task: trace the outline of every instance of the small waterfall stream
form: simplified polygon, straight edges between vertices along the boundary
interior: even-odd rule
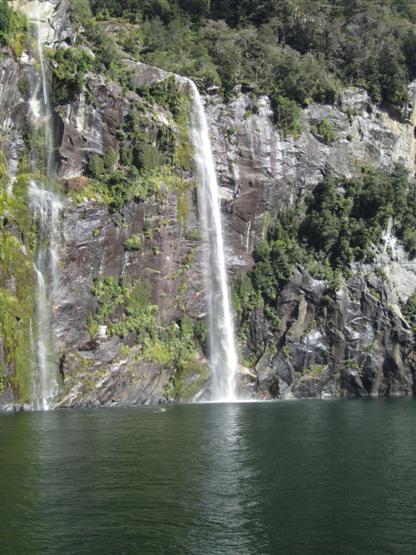
[[[198,188],[199,209],[204,238],[205,276],[205,283],[207,302],[210,363],[213,375],[213,399],[219,401],[234,401],[237,397],[237,378],[238,360],[234,337],[234,329],[227,273],[221,216],[219,192],[207,121],[201,97],[195,84],[190,80],[186,79],[190,92],[190,137],[193,145]]]
[[[51,4],[37,0],[33,2],[23,3],[22,8],[34,26],[36,37],[37,56],[40,67],[40,81],[31,103],[34,125],[39,129],[43,129],[45,145],[45,156],[42,162],[47,179],[30,180],[28,190],[28,199],[38,228],[38,247],[34,262],[34,267],[36,278],[36,310],[34,326],[34,340],[37,370],[34,377],[34,408],[44,410],[51,408],[51,402],[58,389],[58,375],[52,317],[52,306],[59,288],[58,256],[60,235],[59,226],[59,218],[62,207],[61,198],[50,185],[56,174],[54,147],[53,114],[47,77],[47,70],[44,57],[44,48],[48,41],[50,27],[48,9]]]
[[[55,193],[45,188],[35,181],[31,180],[29,184],[28,195],[31,208],[34,214],[38,229],[39,245],[34,264],[34,268],[36,276],[36,321],[35,326],[37,369],[34,382],[34,397],[36,409],[49,410],[50,402],[57,392],[57,369],[54,337],[51,316],[51,303],[57,293],[59,285],[58,260],[59,234],[59,217],[62,206],[59,196]]]
[[[47,156],[46,164],[47,168],[47,175],[49,179],[53,178],[55,172],[54,161],[54,156],[53,117],[53,113],[50,98],[47,78],[47,74],[44,55],[44,38],[41,30],[42,20],[42,12],[40,0],[36,0],[36,17],[35,21],[36,25],[37,43],[37,47],[40,65],[41,83],[43,106],[42,112],[44,120],[43,124],[45,140],[45,145]]]

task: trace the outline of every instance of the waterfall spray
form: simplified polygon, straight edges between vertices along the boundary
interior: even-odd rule
[[[190,92],[190,135],[194,152],[198,190],[199,209],[204,241],[205,285],[207,301],[207,310],[209,345],[209,359],[213,375],[213,400],[228,401],[236,400],[238,359],[234,339],[234,330],[227,274],[220,206],[219,192],[207,121],[201,97],[195,84],[190,80],[186,79]]]

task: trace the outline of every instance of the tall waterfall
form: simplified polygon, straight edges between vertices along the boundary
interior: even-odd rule
[[[193,147],[198,185],[198,193],[200,217],[203,230],[205,265],[205,283],[207,303],[210,363],[213,374],[213,400],[232,401],[237,398],[237,376],[238,360],[234,338],[234,330],[226,265],[218,186],[214,161],[211,148],[208,126],[203,104],[197,87],[192,81],[186,80],[189,86],[191,103],[190,112],[190,134]]]
[[[38,129],[43,129],[45,145],[45,157],[42,163],[47,179],[30,180],[28,191],[29,203],[34,215],[38,231],[38,247],[34,263],[36,279],[36,310],[34,326],[35,338],[34,342],[37,370],[34,377],[34,408],[48,411],[58,388],[58,376],[52,318],[52,305],[59,289],[58,255],[59,245],[59,217],[62,204],[60,197],[50,185],[55,175],[54,135],[53,130],[53,114],[49,91],[44,53],[50,30],[49,15],[50,3],[37,0],[21,6],[34,25],[36,36],[37,55],[40,68],[38,86],[31,103],[34,123]]]

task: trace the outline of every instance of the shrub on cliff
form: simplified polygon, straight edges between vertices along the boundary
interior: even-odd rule
[[[7,0],[0,0],[0,43],[8,46],[16,57],[20,57],[22,53],[28,27],[27,19],[23,13],[11,9]]]
[[[51,57],[53,82],[52,88],[54,101],[58,104],[71,101],[77,95],[82,91],[85,85],[87,72],[92,70],[94,66],[94,60],[89,52],[81,48],[58,48]]]
[[[325,118],[319,122],[316,126],[312,126],[311,129],[312,133],[316,135],[321,141],[328,145],[334,142],[336,138],[336,130],[334,126],[328,119]]]
[[[404,240],[410,231],[409,224],[415,216],[414,204],[410,196],[413,187],[403,169],[397,168],[391,175],[379,170],[364,169],[361,178],[337,180],[329,176],[318,186],[307,201],[305,218],[301,224],[298,235],[300,242],[308,247],[321,260],[328,259],[333,267],[346,271],[352,261],[365,258],[368,254],[371,246],[379,243],[391,219],[396,233],[402,239],[406,247],[412,255],[410,240]]]
[[[253,254],[255,265],[244,283],[237,282],[234,292],[234,303],[237,312],[242,315],[243,324],[253,310],[253,301],[259,295],[264,305],[265,313],[273,324],[276,318],[275,307],[280,289],[290,277],[296,263],[307,267],[313,276],[327,281],[329,291],[338,289],[341,274],[349,275],[352,262],[363,260],[371,261],[373,247],[379,245],[389,225],[403,244],[410,256],[416,256],[416,221],[415,184],[410,180],[404,169],[398,167],[390,174],[380,170],[364,168],[361,177],[353,179],[337,179],[328,174],[304,202],[278,215],[274,220],[265,222],[264,240],[258,244]],[[414,320],[414,299],[407,309]],[[242,300],[250,309],[244,313]]]
[[[404,306],[402,310],[403,314],[407,321],[413,332],[416,333],[416,294],[413,294],[408,300]]]

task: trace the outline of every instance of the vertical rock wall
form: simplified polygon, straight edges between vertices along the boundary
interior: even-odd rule
[[[158,306],[160,319],[174,323],[181,313],[196,321],[203,319],[205,308],[198,227],[198,212],[195,188],[186,189],[186,227],[182,222],[183,199],[162,180],[160,198],[128,202],[118,213],[104,203],[81,193],[88,184],[88,163],[92,155],[103,155],[111,150],[121,152],[120,129],[137,103],[142,100],[137,92],[126,92],[102,76],[88,74],[86,91],[56,112],[60,182],[67,195],[61,221],[63,241],[59,263],[62,279],[62,294],[53,309],[54,326],[58,337],[62,382],[60,406],[99,404],[160,402],[170,398],[194,398],[207,384],[203,353],[199,352],[200,364],[183,377],[185,388],[170,394],[175,369],[138,358],[133,336],[117,337],[102,329],[92,338],[88,319],[97,310],[97,298],[91,293],[95,278],[113,277],[115,281],[140,279],[151,285],[151,302]],[[278,331],[272,330],[261,309],[253,315],[246,344],[241,345],[242,356],[253,360],[251,389],[260,397],[322,397],[350,395],[408,394],[414,387],[414,337],[400,310],[400,303],[405,302],[416,290],[416,263],[408,258],[394,237],[387,232],[374,265],[355,265],[353,277],[344,282],[331,303],[326,300],[325,283],[314,279],[299,266],[279,295],[278,310],[281,323]],[[302,113],[302,132],[299,138],[283,138],[273,125],[269,101],[265,96],[255,101],[241,93],[227,104],[218,96],[205,97],[221,192],[230,276],[249,271],[253,264],[252,251],[264,233],[265,220],[291,204],[318,184],[328,169],[337,176],[356,177],[364,164],[388,169],[401,162],[413,175],[415,171],[414,84],[410,89],[411,102],[401,120],[373,104],[363,90],[344,90],[336,107],[313,104]],[[35,62],[26,52],[18,61],[5,50],[0,61],[0,147],[6,157],[11,178],[18,174],[18,162],[27,150],[27,134],[35,104],[35,90],[40,85]],[[74,36],[69,23],[67,2],[45,2],[44,27],[50,46],[71,44]],[[154,138],[162,129],[177,137],[179,133],[171,112],[160,106],[148,107],[142,118],[143,131]],[[158,69],[128,61],[138,89],[169,77]],[[19,402],[11,386],[13,369],[6,364],[0,401],[3,406]],[[333,144],[325,144],[313,129],[323,118],[331,122],[337,132]],[[140,235],[142,244],[139,250],[126,248],[128,239]],[[33,1],[19,3],[30,16]],[[26,240],[12,230],[24,250]],[[383,278],[377,270],[381,266],[386,270]],[[150,226],[152,233],[145,237],[144,230]]]

